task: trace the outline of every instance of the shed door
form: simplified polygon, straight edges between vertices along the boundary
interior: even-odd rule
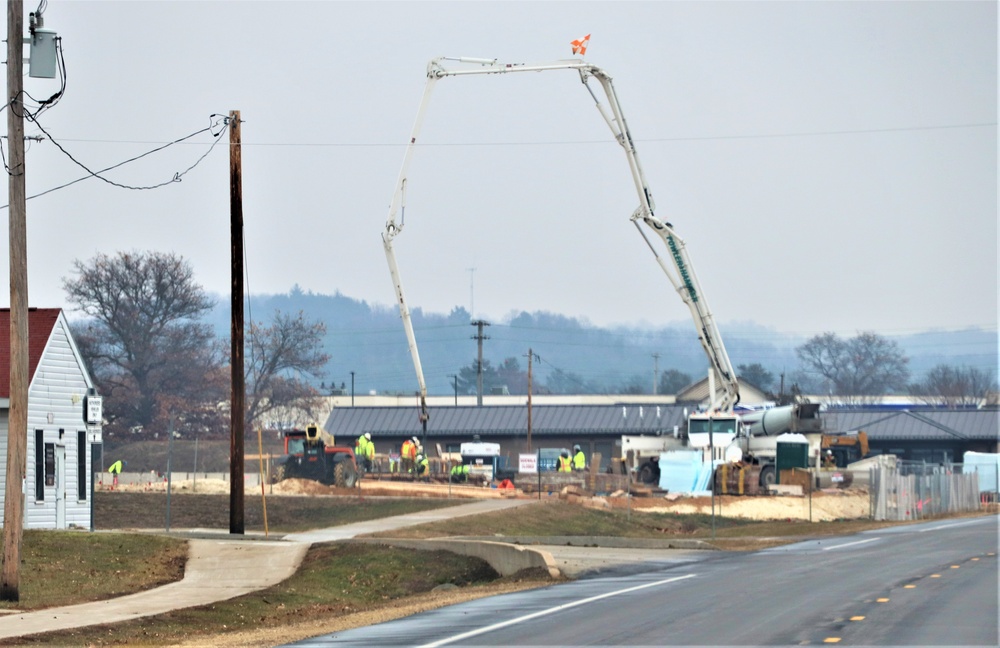
[[[56,529],[66,529],[66,450],[64,445],[57,445],[55,449],[56,469],[55,490],[56,520]]]

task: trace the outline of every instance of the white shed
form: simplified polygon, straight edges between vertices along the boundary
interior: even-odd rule
[[[71,335],[67,321],[61,309],[30,308],[28,319],[29,388],[28,393],[24,528],[41,529],[90,528],[92,511],[92,443],[100,443],[100,423],[88,426],[85,420],[84,398],[94,385]],[[3,524],[3,504],[6,486],[6,465],[10,395],[10,309],[0,309],[0,524]]]

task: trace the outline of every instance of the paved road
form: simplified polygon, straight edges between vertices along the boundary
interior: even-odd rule
[[[998,645],[998,518],[990,517],[936,522],[806,542],[750,554],[706,552],[703,560],[647,565],[637,574],[614,573],[546,588],[466,603],[371,627],[318,637],[297,646],[361,645],[743,645],[814,645],[826,643],[880,645]]]

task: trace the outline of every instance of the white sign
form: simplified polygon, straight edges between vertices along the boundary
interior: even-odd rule
[[[88,395],[84,398],[85,410],[85,422],[89,424],[102,424],[102,396]]]
[[[537,473],[537,454],[519,454],[519,473]]]
[[[102,443],[102,428],[92,428],[87,431],[88,443],[97,444]]]

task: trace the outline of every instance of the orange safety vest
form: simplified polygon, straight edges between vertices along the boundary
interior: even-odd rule
[[[559,460],[558,472],[571,472],[572,468],[570,458],[561,456],[560,455]]]

